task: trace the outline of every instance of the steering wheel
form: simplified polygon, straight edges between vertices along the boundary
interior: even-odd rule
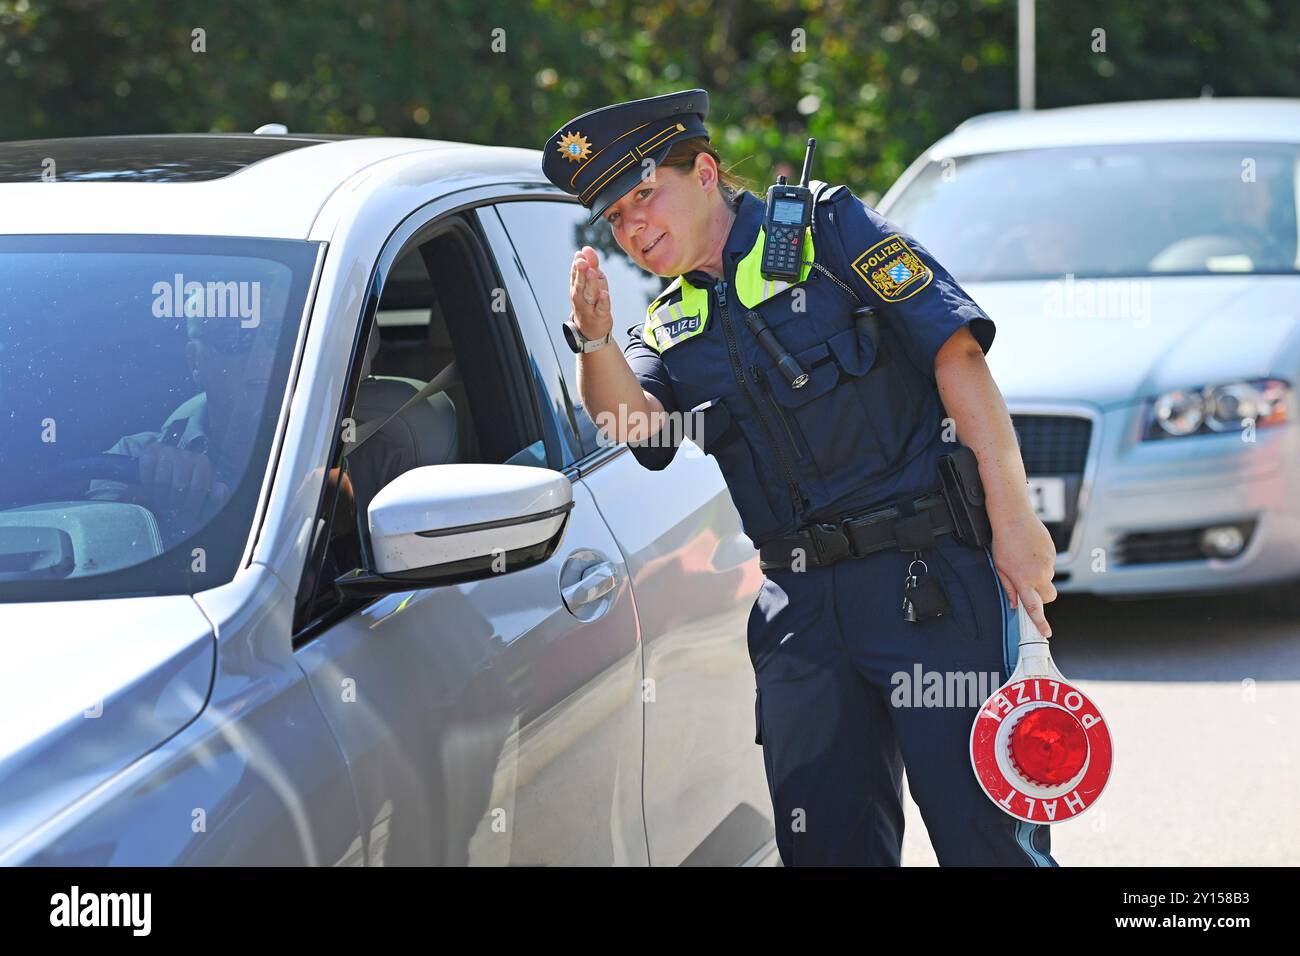
[[[81,495],[90,479],[102,479],[131,484],[139,482],[139,458],[128,455],[101,453],[68,460],[0,487],[0,502],[10,505],[56,500],[69,494]]]

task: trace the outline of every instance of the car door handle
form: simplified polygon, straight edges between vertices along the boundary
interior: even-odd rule
[[[567,606],[572,609],[594,603],[615,588],[617,584],[617,575],[613,566],[607,562],[601,562],[586,570],[580,580],[569,586],[562,589],[562,596]]]

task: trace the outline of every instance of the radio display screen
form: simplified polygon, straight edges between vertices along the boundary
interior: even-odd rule
[[[773,205],[773,218],[775,222],[785,224],[792,224],[796,225],[801,223],[804,205],[800,200],[776,199]]]

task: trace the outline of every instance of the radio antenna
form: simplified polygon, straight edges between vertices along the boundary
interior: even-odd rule
[[[816,142],[815,138],[809,138],[808,140],[800,182],[800,186],[806,187],[808,185],[814,151],[816,147]]]

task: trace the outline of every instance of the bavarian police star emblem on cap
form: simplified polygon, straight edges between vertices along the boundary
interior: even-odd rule
[[[577,162],[587,159],[590,153],[590,144],[582,134],[575,132],[563,134],[559,141],[558,148],[563,157],[572,162]]]

